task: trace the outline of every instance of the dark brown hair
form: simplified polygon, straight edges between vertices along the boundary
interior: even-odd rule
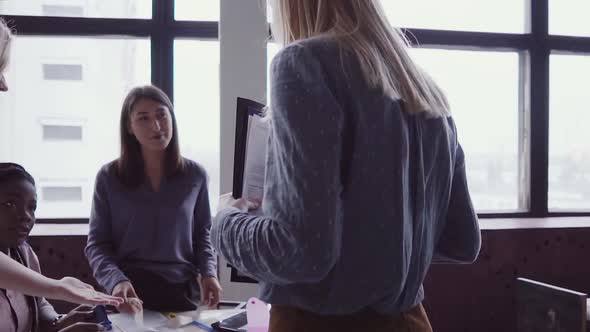
[[[171,115],[173,132],[171,140],[165,152],[164,170],[166,177],[172,177],[184,172],[184,163],[180,152],[177,125],[173,106],[168,96],[160,89],[154,86],[148,85],[134,88],[129,92],[124,101],[122,108],[120,122],[120,139],[121,145],[120,152],[120,156],[116,163],[119,180],[125,185],[129,187],[136,187],[142,184],[145,179],[145,175],[144,162],[140,144],[134,135],[129,132],[130,116],[137,102],[142,99],[148,99],[166,106],[169,110]]]

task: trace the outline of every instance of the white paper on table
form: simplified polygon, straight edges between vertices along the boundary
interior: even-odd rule
[[[216,322],[230,317],[246,310],[243,309],[220,309],[216,310],[206,310],[199,312],[197,317],[194,319],[205,324],[210,325]]]
[[[126,314],[122,313],[113,315],[109,315],[109,320],[117,327],[124,332],[137,332],[158,331],[160,327],[164,326],[168,320],[166,316],[160,313],[148,310],[143,310],[143,324],[141,324],[141,320],[136,320],[136,316],[131,314]]]
[[[269,124],[268,119],[253,114],[249,119],[246,144],[242,197],[251,200],[262,202],[263,197],[265,173],[266,169],[266,160],[267,146],[269,134]],[[250,212],[255,214],[260,213],[260,209]]]
[[[209,326],[215,322],[222,320],[244,311],[244,309],[238,309],[204,310],[201,309],[194,311],[176,313],[176,317],[172,319],[167,318],[165,315],[151,311],[144,311],[144,328],[136,326],[134,315],[116,314],[109,315],[109,319],[113,322],[115,328],[114,332],[159,332],[182,331],[207,331],[195,325],[190,324],[193,320]]]

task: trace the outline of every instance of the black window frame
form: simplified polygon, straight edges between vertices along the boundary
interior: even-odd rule
[[[549,88],[550,54],[562,53],[590,55],[590,37],[549,35],[549,0],[527,0],[527,18],[528,32],[523,34],[425,29],[404,29],[410,42],[421,47],[449,49],[466,49],[488,51],[514,51],[520,54],[519,86],[520,92],[520,112],[524,115],[519,124],[521,132],[526,132],[527,139],[519,138],[520,151],[526,151],[521,161],[528,168],[521,170],[522,187],[527,189],[519,194],[521,205],[529,207],[524,212],[507,212],[479,213],[479,218],[533,218],[590,216],[590,211],[550,211],[548,207],[549,149]],[[206,21],[175,21],[174,16],[174,0],[152,0],[152,19],[89,18],[1,15],[12,25],[16,26],[19,35],[51,36],[74,36],[93,37],[116,36],[149,38],[151,43],[151,67],[152,83],[160,87],[172,98],[174,90],[173,81],[174,64],[173,45],[175,39],[184,38],[204,40],[219,40],[218,22]],[[89,219],[37,219],[41,223],[87,223]]]
[[[465,49],[485,51],[514,51],[520,54],[519,74],[520,112],[524,115],[520,122],[519,151],[527,152],[521,157],[521,163],[527,166],[520,178],[525,181],[522,186],[526,191],[519,193],[519,200],[526,210],[521,212],[486,212],[478,213],[479,218],[537,218],[560,217],[590,217],[590,207],[585,211],[550,211],[548,206],[549,180],[549,114],[550,54],[564,53],[590,56],[590,37],[553,35],[549,34],[549,0],[527,0],[526,21],[529,31],[522,34],[421,29],[404,29],[407,38],[415,46],[439,49]]]

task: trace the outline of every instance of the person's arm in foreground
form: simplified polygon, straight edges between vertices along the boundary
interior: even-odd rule
[[[437,244],[433,259],[433,263],[472,263],[477,259],[481,245],[481,237],[477,215],[473,207],[468,188],[465,167],[465,156],[459,143],[456,148],[456,162],[452,183],[451,193],[445,227]]]
[[[99,304],[113,305],[117,306],[122,303],[122,299],[96,292],[93,287],[75,278],[67,277],[59,280],[48,278],[36,272],[31,270],[8,257],[4,254],[0,252],[0,288],[7,289],[20,292],[27,295],[52,299],[61,300],[73,303],[94,305]]]

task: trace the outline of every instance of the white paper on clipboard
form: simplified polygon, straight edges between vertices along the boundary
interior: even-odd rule
[[[265,173],[266,169],[266,162],[267,146],[269,134],[269,123],[268,119],[257,115],[250,115],[248,118],[248,125],[245,154],[244,171],[242,197],[251,200],[261,202],[263,198]],[[255,214],[260,213],[260,207],[258,210],[249,212]]]

